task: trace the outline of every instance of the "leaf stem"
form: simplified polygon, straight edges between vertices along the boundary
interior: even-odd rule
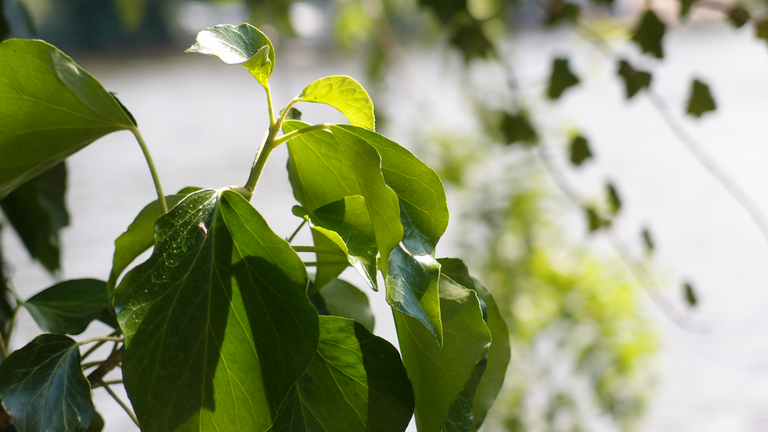
[[[17,316],[19,311],[23,305],[23,301],[22,303],[17,302],[12,315],[10,323],[5,342],[8,346],[4,347],[7,348],[10,344],[11,338],[14,332]]]
[[[287,240],[287,241],[289,244],[291,243],[302,228],[307,222],[305,218],[302,222]]]
[[[97,349],[106,343],[110,341],[107,340],[102,340],[97,343],[84,353],[81,357],[81,362],[83,361],[89,356]],[[114,337],[120,334],[120,330],[116,330],[116,331],[112,333],[108,336],[113,337]]]
[[[310,252],[318,254],[322,253],[325,254],[335,255],[342,256],[347,256],[343,251],[330,249],[319,248],[311,246],[292,246],[293,250],[297,252]]]
[[[139,423],[137,418],[130,408],[119,398],[109,386],[106,382],[103,382],[102,385],[105,389],[112,397],[125,411],[130,417],[137,426],[140,427]]]
[[[316,124],[314,125],[308,126],[291,132],[282,136],[274,141],[276,145],[281,144],[289,140],[305,133],[311,132],[317,130],[324,129],[328,130],[331,125],[327,124]]]
[[[80,342],[78,342],[78,345],[82,346],[83,345],[94,342],[101,341],[107,342],[108,341],[120,342],[124,342],[124,339],[121,337],[114,337],[110,336],[102,337],[104,336],[100,337],[96,337],[90,338]]]
[[[105,362],[103,361],[96,361],[94,362],[82,363],[81,365],[81,369],[85,370],[86,369],[90,369],[88,368],[99,366]]]
[[[274,110],[272,99],[271,91],[269,86],[265,84],[264,88],[266,93],[266,97],[268,106],[270,121],[270,129],[272,129],[279,121],[276,124]]]
[[[0,333],[0,359],[4,359],[6,358],[8,354],[7,352],[7,348],[1,332]]]
[[[131,130],[139,144],[141,148],[148,166],[153,179],[154,184],[163,213],[167,213],[168,211],[167,205],[157,171],[148,148],[138,128],[134,127]]]

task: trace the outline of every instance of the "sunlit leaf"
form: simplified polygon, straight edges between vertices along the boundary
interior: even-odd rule
[[[553,60],[552,73],[549,82],[547,92],[547,97],[552,100],[558,99],[565,90],[578,84],[581,81],[572,72],[569,67],[569,61],[565,58],[557,58]]]
[[[649,53],[660,59],[664,57],[662,45],[662,40],[666,30],[666,26],[651,9],[647,9],[640,22],[633,33],[632,40],[639,45],[643,53]]]
[[[716,105],[714,100],[707,85],[695,78],[692,84],[691,91],[686,112],[690,115],[698,118],[705,113],[716,109]]]
[[[693,287],[690,282],[685,282],[683,286],[684,288],[684,293],[685,299],[688,305],[693,308],[697,305],[698,301]]]
[[[538,135],[530,122],[527,114],[523,112],[520,112],[516,114],[510,114],[503,111],[500,129],[507,145],[513,144],[517,142],[521,142],[527,144],[535,144],[538,140]]]
[[[258,29],[247,23],[236,26],[228,24],[209,27],[198,33],[195,44],[185,51],[185,53],[199,53],[211,55],[217,57],[227,64],[241,66],[247,69],[264,88],[268,87],[268,82],[275,65],[275,55],[274,48],[270,40]]]
[[[24,304],[41,329],[47,332],[76,335],[82,333],[91,322],[101,316],[110,305],[111,299],[107,294],[106,282],[94,279],[77,279],[59,283],[44,290],[27,300]]]
[[[606,190],[608,198],[608,203],[611,214],[616,215],[620,211],[622,204],[621,200],[617,191],[613,183],[610,182],[606,184]]]
[[[91,396],[91,387],[80,366],[80,355],[77,343],[69,337],[56,334],[42,334],[22,348],[14,352],[0,364],[0,398],[5,409],[19,432],[38,431],[85,431],[91,423],[95,412]]]
[[[373,104],[366,90],[356,81],[352,78],[347,76],[327,76],[308,85],[296,99],[297,101],[321,103],[329,105],[340,111],[348,120],[350,124],[373,130],[375,123]]]
[[[549,27],[561,22],[568,22],[573,23],[577,22],[580,14],[580,7],[576,4],[560,0],[551,1],[547,6],[547,17],[545,23]]]
[[[649,229],[645,227],[642,231],[642,235],[643,243],[645,248],[645,252],[649,254],[653,252],[654,250],[654,243]]]
[[[229,191],[201,190],[190,195],[157,221],[155,247],[149,260],[127,273],[117,290],[116,307],[126,341],[125,359],[122,367],[126,389],[144,431],[229,430],[265,431],[270,427],[284,398],[315,355],[318,337],[318,317],[306,295],[307,277],[302,261],[285,241],[272,232],[258,212],[239,194]]]
[[[570,142],[570,159],[571,163],[575,166],[580,166],[588,159],[594,158],[591,152],[589,147],[588,142],[584,137],[579,135],[572,138]]]
[[[735,5],[727,11],[727,18],[730,23],[736,28],[740,28],[744,25],[749,21],[751,17],[749,12],[744,7],[739,5]]]
[[[626,98],[630,99],[638,93],[642,89],[649,88],[652,78],[651,74],[645,71],[641,71],[635,70],[626,60],[620,60],[617,74],[623,78],[625,85],[625,90]]]
[[[0,43],[0,198],[4,197],[14,189],[34,177],[50,168],[98,138],[115,131],[134,128],[131,121],[110,93],[106,92],[101,84],[55,47],[41,41],[12,39]]]
[[[323,431],[396,432],[405,430],[413,413],[414,402],[412,389],[398,352],[389,342],[372,334],[359,324],[347,319],[329,316],[320,316],[320,339],[316,356],[284,402],[275,424],[271,430],[275,432],[306,432]]]

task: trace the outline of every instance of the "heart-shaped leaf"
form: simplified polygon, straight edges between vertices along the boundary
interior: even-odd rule
[[[92,321],[102,316],[110,306],[111,299],[107,294],[106,282],[94,279],[79,279],[62,282],[44,290],[27,300],[24,304],[41,329],[47,332],[76,335],[82,333]]]
[[[80,365],[80,355],[77,343],[69,337],[56,334],[42,334],[22,348],[14,352],[0,364],[0,398],[5,409],[19,432],[44,431],[85,431],[91,423],[95,412],[91,396],[91,387]]]
[[[53,46],[42,41],[12,39],[0,43],[0,198],[4,197],[18,186],[50,168],[98,138],[115,131],[133,129],[134,125],[112,95],[104,90],[101,84],[66,55]]]
[[[229,191],[202,190],[188,196],[157,221],[155,247],[149,260],[128,272],[118,287],[116,295],[118,318],[127,340],[123,371],[125,385],[143,429],[149,431],[268,430],[274,419],[281,402],[315,355],[318,337],[318,316],[306,295],[307,275],[301,260],[285,241],[272,232],[260,214],[239,194]]]
[[[373,130],[375,125],[375,120],[372,101],[364,88],[352,78],[347,76],[328,76],[312,83],[305,88],[300,95],[294,99],[298,102],[311,102],[327,104],[339,110],[348,120],[350,124]]]
[[[201,53],[215,56],[227,64],[243,66],[252,74],[263,87],[268,88],[268,82],[275,65],[275,57],[274,48],[270,40],[258,29],[247,23],[236,26],[227,24],[209,27],[198,33],[195,44],[188,48],[184,53]]]

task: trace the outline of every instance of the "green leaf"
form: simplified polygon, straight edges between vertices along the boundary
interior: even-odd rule
[[[318,293],[322,298],[329,314],[351,319],[363,325],[368,331],[373,332],[375,324],[375,318],[370,308],[368,297],[355,286],[341,279],[335,279],[324,286]]]
[[[595,208],[589,206],[584,208],[587,216],[588,226],[589,232],[592,233],[598,231],[599,229],[606,228],[611,226],[611,221],[608,219],[606,219],[599,215]]]
[[[685,299],[687,303],[690,307],[695,307],[697,304],[697,297],[694,290],[693,286],[688,282],[684,282],[684,293]]]
[[[143,208],[125,232],[120,235],[115,241],[115,250],[112,263],[112,269],[107,283],[108,293],[111,297],[119,277],[122,273],[137,257],[154,245],[155,223],[163,213],[159,201],[155,200]],[[189,194],[201,188],[189,187],[183,189],[174,195],[165,196],[167,207],[171,208]]]
[[[547,91],[547,95],[550,100],[555,100],[559,98],[565,90],[578,84],[581,81],[571,71],[568,64],[568,59],[564,58],[556,58],[553,62],[552,74],[551,74]]]
[[[298,102],[310,102],[327,104],[339,110],[348,120],[350,124],[373,130],[375,123],[373,104],[368,94],[362,86],[352,78],[347,76],[329,76],[318,80],[305,87],[301,94],[294,99]]]
[[[700,118],[703,113],[716,110],[716,105],[714,100],[707,85],[695,78],[692,83],[691,94],[689,98],[687,109],[688,114],[697,118]]]
[[[139,30],[144,19],[147,0],[113,0],[114,7],[121,25],[126,30],[131,33],[133,33]]]
[[[415,413],[417,429],[427,431],[439,431],[455,402],[476,369],[478,363],[486,356],[491,340],[491,335],[483,319],[480,303],[475,292],[463,287],[446,276],[440,276],[440,307],[442,315],[443,335],[443,345],[439,345],[432,334],[418,321],[397,311],[394,312],[400,346],[405,367],[413,386],[416,404]]]
[[[91,322],[103,315],[110,305],[111,299],[107,294],[106,282],[94,279],[80,279],[61,282],[48,288],[33,296],[25,302],[25,306],[42,330],[47,332],[76,335],[82,333]]]
[[[751,17],[749,12],[743,7],[739,5],[735,5],[727,11],[727,18],[730,23],[736,28],[740,28],[744,25],[749,21]]]
[[[585,160],[594,158],[590,150],[587,139],[580,135],[572,138],[570,145],[570,159],[571,163],[575,166],[581,166]]]
[[[580,13],[580,7],[576,4],[560,0],[556,0],[547,4],[547,19],[546,17],[545,25],[549,27],[561,22],[566,22],[575,23],[578,21]]]
[[[620,60],[617,74],[623,78],[625,85],[625,93],[628,100],[638,93],[642,89],[649,88],[652,78],[651,74],[645,71],[641,71],[635,70],[626,60]]]
[[[761,20],[763,21],[759,21],[755,22],[755,36],[759,39],[768,40],[768,20]]]
[[[48,169],[95,140],[114,131],[130,129],[134,127],[127,115],[111,95],[105,91],[100,83],[55,47],[42,41],[13,39],[0,43],[0,120],[0,198],[4,197],[15,188]]]
[[[314,357],[318,338],[318,317],[306,294],[308,279],[302,261],[285,241],[272,232],[262,217],[240,194],[229,191],[202,190],[188,196],[157,221],[155,247],[149,260],[128,272],[118,287],[116,301],[119,322],[125,334],[126,353],[122,368],[126,389],[144,431],[229,430],[266,431],[274,421],[280,404]]]
[[[412,389],[398,352],[389,342],[370,333],[362,325],[343,318],[328,316],[320,316],[320,340],[317,354],[308,368],[284,402],[272,431],[277,432],[344,431],[396,432],[405,430],[413,413],[414,402]]]
[[[389,257],[387,266],[388,272],[385,277],[385,281],[387,292],[387,301],[394,310],[418,320],[433,336],[439,345],[443,345],[443,326],[441,318],[441,304],[439,300],[439,290],[440,264],[430,255],[414,255],[399,244],[392,252]]]
[[[468,63],[474,59],[484,59],[491,58],[495,53],[495,48],[494,44],[487,36],[479,20],[472,19],[466,21],[459,25],[451,26],[452,30],[449,40],[451,44],[457,48],[462,54],[465,62]]]
[[[80,365],[80,355],[77,343],[69,337],[56,334],[42,334],[22,348],[14,352],[0,364],[0,398],[5,409],[19,432],[36,431],[85,431],[91,423],[95,413],[91,395],[90,384],[84,375]]]
[[[500,128],[505,140],[505,144],[510,145],[519,142],[527,144],[535,144],[538,140],[538,136],[535,130],[529,120],[527,113],[521,112],[514,114],[503,112]]]
[[[237,26],[226,24],[209,27],[198,33],[195,44],[185,51],[185,53],[201,53],[215,56],[227,64],[243,66],[252,74],[263,87],[268,88],[268,82],[275,65],[275,57],[274,48],[270,40],[258,29],[247,23]]]
[[[648,254],[652,253],[654,250],[654,242],[653,242],[651,234],[648,228],[643,228],[642,233],[643,243],[645,248],[645,252]]]
[[[679,0],[680,2],[679,16],[681,19],[686,18],[689,14],[691,7],[699,0]]]
[[[612,215],[616,215],[620,211],[622,204],[621,200],[615,187],[611,182],[606,184],[606,190],[608,198],[609,209]]]
[[[98,412],[94,412],[93,420],[85,432],[100,432],[104,429],[105,423],[103,418]]]
[[[666,30],[666,26],[652,10],[648,9],[644,14],[631,39],[639,45],[643,53],[650,53],[659,59],[663,58],[662,40]]]

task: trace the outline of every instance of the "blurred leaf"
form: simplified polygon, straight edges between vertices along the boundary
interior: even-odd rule
[[[623,78],[625,85],[625,90],[626,98],[630,99],[642,89],[649,88],[652,76],[649,72],[635,70],[627,61],[621,60],[619,64],[618,74]]]
[[[103,417],[99,413],[95,411],[94,414],[93,419],[88,427],[85,432],[100,432],[104,429],[105,423]]]
[[[0,41],[11,38],[30,39],[34,37],[36,33],[36,29],[33,23],[28,10],[24,3],[17,0],[2,0],[0,3]]]
[[[15,307],[15,300],[12,296],[8,285],[10,281],[5,272],[5,263],[2,251],[2,238],[0,235],[0,334],[3,338],[3,340],[7,340],[7,337]],[[0,234],[2,234],[3,225],[0,223]]]
[[[285,117],[286,120],[295,120],[300,121],[302,116],[302,112],[294,107],[290,107]],[[280,113],[282,116],[282,111]]]
[[[761,21],[757,21],[755,24],[755,36],[759,39],[768,40],[768,20],[763,20]]]
[[[565,90],[573,86],[577,85],[580,81],[571,71],[568,64],[568,59],[564,58],[556,58],[553,62],[552,74],[551,75],[547,91],[547,95],[550,100],[555,100],[559,98]]]
[[[6,17],[4,1],[0,0],[0,41],[7,39],[9,36],[11,31],[9,23]]]
[[[118,16],[119,21],[123,28],[130,32],[136,32],[140,27],[144,18],[147,0],[113,0],[113,3]]]
[[[397,349],[385,340],[373,335],[360,324],[347,319],[330,316],[321,316],[318,351],[305,373],[292,388],[282,405],[271,432],[299,432],[334,431],[365,432],[369,431],[394,432],[405,430],[412,416],[414,406],[413,391]]]
[[[0,198],[4,198],[12,190],[49,169],[93,141],[111,132],[133,128],[133,124],[111,95],[89,74],[83,70],[61,51],[42,41],[12,39],[0,43],[0,120]]]
[[[614,0],[590,0],[591,2],[592,3],[596,5],[601,5],[611,7],[613,6]]]
[[[589,232],[592,233],[602,228],[606,228],[611,226],[611,221],[600,216],[596,210],[592,206],[584,208],[587,216]]]
[[[450,37],[450,43],[457,48],[461,52],[465,62],[468,63],[475,59],[484,59],[492,57],[495,47],[492,41],[488,39],[479,21],[472,19],[465,23],[454,28]]]
[[[375,318],[373,313],[370,308],[369,300],[366,294],[353,285],[341,279],[335,279],[323,287],[318,293],[322,298],[325,306],[330,315],[338,316],[351,319],[363,325],[368,331],[373,332],[375,324]]]
[[[461,12],[466,11],[466,7],[467,0],[419,0],[419,4],[424,7],[431,9],[443,24],[448,24]]]
[[[545,23],[546,26],[552,26],[561,22],[577,23],[580,13],[580,7],[576,4],[560,0],[554,0],[547,5],[547,17]]]
[[[65,281],[52,286],[35,295],[26,301],[24,305],[43,331],[54,333],[77,335],[83,332],[92,321],[100,317],[110,307],[111,299],[107,294],[106,282],[94,279],[80,279]]]
[[[606,192],[607,190],[609,208],[610,212],[615,216],[620,210],[622,205],[621,200],[615,187],[611,182],[608,182],[606,186]]]
[[[587,139],[580,135],[572,138],[570,145],[570,159],[571,163],[575,166],[581,166],[585,160],[593,158],[593,155],[590,150]]]
[[[649,254],[654,252],[654,243],[650,232],[648,228],[644,228],[642,232],[642,236],[645,249],[645,252]]]
[[[212,55],[220,59],[226,64],[243,66],[254,76],[261,85],[267,88],[269,79],[275,66],[275,52],[271,41],[258,29],[247,23],[237,26],[226,24],[209,27],[198,33],[196,43],[186,50],[185,53],[199,53]]]
[[[751,17],[749,12],[743,7],[739,5],[736,5],[727,11],[727,18],[730,23],[736,28],[740,28],[744,25],[749,21]]]
[[[712,97],[708,86],[696,78],[692,83],[691,94],[688,102],[687,113],[699,119],[703,113],[716,110],[715,100]]]
[[[686,282],[684,285],[684,291],[685,299],[687,303],[690,307],[695,307],[698,301],[693,287],[690,283]]]
[[[643,53],[650,53],[659,59],[663,58],[662,40],[666,30],[666,26],[650,8],[644,14],[631,39],[639,45]]]
[[[85,431],[91,423],[95,412],[91,396],[91,387],[80,365],[79,345],[69,337],[56,334],[42,334],[22,348],[15,351],[0,364],[0,398],[5,409],[20,432],[35,431]]]
[[[521,142],[527,144],[535,144],[538,140],[538,135],[529,121],[528,115],[524,112],[520,112],[516,114],[510,114],[503,111],[500,129],[507,145],[513,144],[517,142]]]
[[[682,20],[683,19],[687,17],[689,13],[691,8],[698,0],[679,0],[680,3],[679,16]]]
[[[352,78],[347,76],[329,76],[309,84],[295,100],[303,102],[310,102],[327,104],[339,110],[348,120],[350,124],[373,130],[375,121],[373,104],[368,94],[362,86]]]

